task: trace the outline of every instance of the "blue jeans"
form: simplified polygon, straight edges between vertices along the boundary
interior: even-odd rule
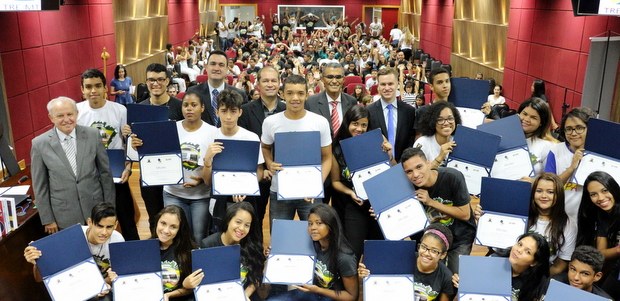
[[[284,293],[276,295],[265,300],[270,301],[329,301],[334,299],[322,295],[311,293],[306,293],[301,291],[297,289],[293,289]]]
[[[209,204],[210,198],[202,199],[189,199],[178,197],[164,191],[163,196],[165,206],[172,205],[176,205],[182,208],[185,213],[187,219],[192,231],[196,243],[200,243],[200,241],[206,237],[206,231],[209,220]]]
[[[274,219],[293,220],[296,212],[301,220],[307,220],[310,210],[314,205],[322,203],[322,199],[314,199],[314,202],[308,202],[302,199],[296,200],[278,200],[276,192],[270,191],[270,203],[269,207],[270,213],[270,228]]]

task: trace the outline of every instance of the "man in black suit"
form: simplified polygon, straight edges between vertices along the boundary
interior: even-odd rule
[[[380,100],[374,102],[367,107],[369,112],[369,131],[380,127],[383,134],[393,146],[394,152],[394,158],[399,162],[403,151],[408,147],[412,146],[415,136],[414,123],[415,125],[415,109],[411,106],[401,101],[396,99],[396,92],[398,88],[398,70],[391,68],[384,68],[379,71],[377,76],[378,84],[378,91],[381,96]]]
[[[260,138],[262,135],[262,126],[263,122],[266,117],[285,110],[287,105],[278,98],[278,92],[280,85],[279,73],[273,66],[266,66],[259,70],[257,76],[257,86],[260,93],[260,99],[247,103],[242,106],[242,113],[238,121],[238,125],[257,134]],[[271,173],[267,167],[264,171],[263,181],[259,182],[260,196],[254,203],[255,210],[259,221],[259,225],[262,227],[267,204],[270,195],[271,177]]]
[[[242,90],[236,88],[226,83],[227,77],[227,58],[224,52],[217,50],[211,52],[207,61],[206,67],[208,78],[207,82],[196,86],[191,87],[188,91],[196,92],[200,95],[205,108],[201,116],[201,119],[206,122],[217,127],[220,127],[220,121],[215,113],[217,110],[217,99],[215,99],[224,89],[235,91],[243,96],[244,103],[248,102],[247,94]]]

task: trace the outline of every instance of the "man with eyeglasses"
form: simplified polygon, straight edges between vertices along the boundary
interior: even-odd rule
[[[146,71],[146,82],[150,97],[139,103],[142,105],[169,106],[169,119],[177,121],[184,119],[182,113],[182,103],[179,99],[170,96],[166,91],[170,81],[165,65],[154,63],[147,66]],[[156,223],[155,217],[160,210],[163,209],[163,186],[141,186],[140,188],[142,197],[149,216],[149,223],[151,228],[155,227]],[[126,137],[131,134],[131,129],[129,125],[123,126],[123,135]],[[127,145],[131,145],[131,141],[128,141]]]
[[[459,255],[469,255],[472,247],[476,232],[476,227],[473,213],[469,203],[470,198],[463,174],[458,170],[450,168],[443,168],[433,169],[421,148],[406,148],[402,154],[401,163],[408,178],[415,188],[415,197],[424,207],[429,217],[429,223],[439,222],[449,228],[453,235],[454,241],[448,250],[447,261],[448,268],[454,273],[458,273]]]

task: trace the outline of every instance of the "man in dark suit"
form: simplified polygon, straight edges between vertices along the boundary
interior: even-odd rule
[[[398,88],[398,71],[392,68],[384,68],[379,71],[377,76],[378,84],[378,89],[381,99],[372,103],[368,106],[369,116],[369,131],[380,127],[383,134],[393,146],[394,152],[394,158],[399,161],[403,151],[408,147],[412,146],[415,136],[414,123],[415,125],[415,109],[411,106],[401,101],[396,99],[396,92]]]
[[[54,127],[48,131],[34,138],[32,142],[31,155],[31,169],[36,203],[41,221],[46,233],[51,234],[77,223],[85,224],[94,206],[101,202],[115,203],[115,192],[107,154],[98,130],[88,127],[78,126],[76,121],[78,112],[76,104],[72,99],[65,97],[59,97],[50,101],[47,106],[49,117]]]
[[[325,91],[309,97],[305,104],[306,110],[320,115],[326,118],[330,126],[330,131],[333,139],[336,135],[342,123],[344,114],[353,106],[357,104],[357,100],[353,96],[343,93],[344,69],[342,65],[338,63],[328,63],[323,66],[323,70],[321,75],[321,79],[325,87]],[[331,198],[332,205],[342,218],[344,207],[337,198],[332,198],[338,194],[334,194],[329,175],[324,185],[324,195],[323,202],[328,203]]]
[[[248,102],[247,94],[242,90],[236,88],[226,83],[227,77],[227,57],[224,52],[217,50],[210,53],[206,67],[208,79],[205,83],[189,88],[188,92],[192,91],[197,92],[200,96],[205,108],[201,116],[202,120],[217,127],[220,127],[220,121],[215,113],[217,110],[217,99],[215,99],[224,89],[229,90],[234,90],[243,96],[244,103]]]
[[[260,93],[260,99],[247,103],[242,106],[242,114],[238,121],[238,125],[257,134],[260,138],[262,134],[262,126],[263,122],[266,117],[285,110],[287,105],[278,98],[278,92],[280,84],[279,73],[273,66],[266,66],[258,71],[257,82],[257,86]],[[264,171],[263,181],[259,182],[260,192],[260,198],[253,203],[261,226],[265,213],[270,193],[271,179],[271,173],[267,167]]]

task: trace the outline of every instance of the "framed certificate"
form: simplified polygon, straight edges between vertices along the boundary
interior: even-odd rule
[[[606,156],[591,152],[586,151],[574,173],[573,178],[574,182],[580,185],[584,184],[586,179],[590,173],[597,171],[604,171],[611,175],[616,181],[620,181],[620,159],[611,158]]]
[[[303,221],[285,220],[274,219],[273,223],[272,232],[272,249],[267,261],[264,276],[264,282],[271,283],[292,285],[307,284],[311,284],[313,280],[316,251],[314,249],[313,243],[307,232],[307,222]]]
[[[256,196],[260,195],[257,175],[256,175],[258,163],[260,145],[260,141],[250,141],[234,140],[218,139],[214,141],[223,143],[224,150],[213,158],[212,175],[212,187],[213,195],[243,195]]]
[[[474,129],[483,123],[485,118],[485,114],[479,109],[460,107],[456,107],[460,114],[463,126]]]
[[[460,279],[458,295],[459,300],[486,300],[510,301],[512,293],[511,280],[512,282],[510,263],[507,258],[472,256],[461,255],[459,259],[459,273]]]
[[[154,122],[137,122],[132,125],[132,130],[143,142],[143,146],[138,148],[141,177],[141,186],[171,185],[182,184],[183,180],[182,154],[181,152],[176,122],[172,121],[156,121]]]
[[[113,283],[114,300],[151,300],[155,301],[163,300],[162,279],[161,261],[160,254],[159,241],[155,239],[143,240],[112,243],[109,245],[110,253],[110,262],[118,276]]]
[[[246,301],[244,290],[241,283],[240,262],[240,245],[232,245],[230,246],[217,247],[194,250],[192,252],[192,270],[202,269],[205,276],[199,286],[194,289],[194,294],[197,301],[207,300],[238,301]]]
[[[132,125],[138,122],[142,122],[165,121],[169,119],[169,108],[165,106],[143,105],[139,104],[127,104],[127,124]],[[135,162],[139,161],[139,157],[138,152],[131,147],[131,141],[133,137],[129,136],[127,142],[126,159]]]
[[[364,298],[365,301],[381,300],[416,300],[415,297],[414,282],[413,275],[407,276],[377,275],[371,275],[363,280]]]
[[[323,189],[323,184],[321,166],[307,166],[287,167],[277,172],[278,178],[277,184],[278,194],[278,200],[284,200],[310,198],[322,198],[324,194]]]
[[[283,169],[276,174],[277,178],[277,196],[278,200],[284,200],[310,198],[323,198],[323,183],[321,161],[321,153],[320,134],[317,130],[309,132],[284,132],[275,134],[275,162],[281,163]]]
[[[171,185],[182,184],[184,179],[183,174],[181,154],[177,153],[178,154],[157,154],[141,156],[140,161],[141,185],[144,186]]]

